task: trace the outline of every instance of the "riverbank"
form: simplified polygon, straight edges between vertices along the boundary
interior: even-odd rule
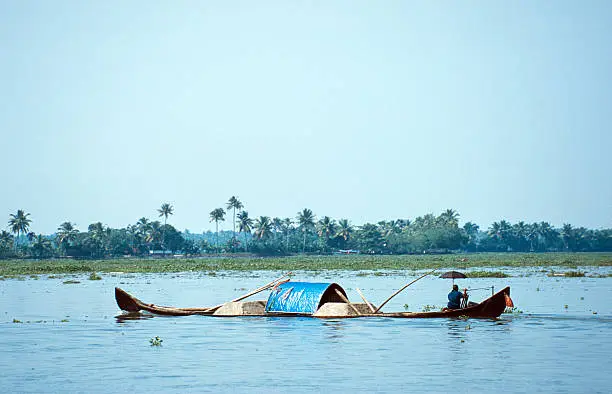
[[[323,256],[297,256],[264,258],[252,257],[226,257],[172,258],[141,259],[131,258],[100,260],[83,260],[61,259],[39,260],[0,260],[0,277],[8,277],[16,275],[59,274],[101,272],[152,273],[198,271],[294,271],[300,270],[309,271],[344,270],[350,271],[373,270],[415,270],[441,268],[466,269],[471,268],[518,267],[564,267],[570,269],[581,267],[603,267],[612,266],[612,253],[473,253],[475,254],[409,255],[383,256],[379,255]]]

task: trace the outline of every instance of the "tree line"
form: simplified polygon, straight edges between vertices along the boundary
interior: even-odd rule
[[[101,258],[123,256],[144,256],[174,254],[192,255],[230,253],[250,253],[262,255],[287,255],[301,253],[323,254],[340,253],[395,254],[461,252],[485,252],[612,251],[612,229],[594,230],[565,224],[560,228],[555,228],[546,222],[532,223],[520,222],[513,224],[505,220],[493,223],[486,231],[470,221],[459,227],[459,213],[451,208],[438,215],[428,214],[411,219],[389,220],[355,226],[347,219],[334,219],[328,216],[318,217],[306,207],[293,218],[261,216],[251,219],[242,202],[233,195],[223,207],[213,209],[209,214],[210,222],[215,222],[215,232],[192,233],[187,230],[181,232],[167,222],[174,213],[172,204],[164,203],[157,211],[157,221],[143,217],[124,228],[115,229],[98,222],[90,224],[85,231],[80,231],[73,222],[62,222],[53,235],[37,234],[31,231],[32,221],[30,214],[21,209],[9,216],[7,230],[0,231],[0,258],[39,258],[60,257]],[[219,231],[219,224],[225,221],[227,215],[231,217],[232,231]]]

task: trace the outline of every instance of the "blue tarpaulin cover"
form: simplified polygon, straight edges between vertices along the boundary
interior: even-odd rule
[[[277,313],[285,313],[311,315],[325,302],[343,302],[338,296],[335,291],[337,289],[346,296],[346,292],[337,284],[331,283],[290,282],[282,284],[273,289],[268,299],[266,307],[266,312]]]

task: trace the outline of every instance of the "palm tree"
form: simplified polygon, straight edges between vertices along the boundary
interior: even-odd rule
[[[246,211],[242,211],[238,213],[239,225],[239,232],[240,232],[244,233],[245,241],[245,251],[247,251],[248,247],[247,234],[251,233],[253,225],[253,220],[248,216],[248,212]]]
[[[520,221],[512,227],[513,234],[516,239],[516,243],[518,247],[517,249],[521,251],[525,251],[526,247],[528,241],[529,227],[524,221]]]
[[[75,241],[77,236],[79,232],[74,226],[71,222],[64,222],[58,227],[57,232],[57,240],[59,244],[60,248],[65,247],[65,243],[70,244]]]
[[[32,246],[32,251],[35,256],[40,258],[45,257],[51,254],[52,245],[49,239],[41,235],[34,236],[34,242]]]
[[[341,237],[344,241],[345,245],[347,243],[350,238],[353,231],[353,227],[350,223],[348,219],[340,219],[338,223],[338,229],[337,236]]]
[[[302,212],[298,212],[297,219],[300,228],[303,233],[303,247],[302,254],[305,250],[306,241],[306,237],[307,233],[311,231],[314,226],[315,222],[315,216],[310,209],[305,208]]]
[[[11,214],[8,224],[10,229],[12,233],[16,234],[16,237],[14,241],[14,246],[16,251],[18,239],[21,234],[26,234],[32,221],[28,219],[29,213],[25,213],[23,210],[19,209],[15,215]]]
[[[527,236],[527,238],[530,243],[530,250],[532,253],[535,249],[534,248],[534,242],[538,241],[539,237],[539,225],[536,223],[532,223],[534,224],[528,225]]]
[[[260,240],[267,239],[270,235],[272,231],[272,222],[268,216],[261,216],[255,220],[255,230],[254,235],[256,239]]]
[[[574,241],[575,235],[575,231],[571,224],[565,223],[562,228],[561,233],[562,238],[564,242],[565,250],[569,250],[571,244],[573,250]]]
[[[463,226],[463,230],[467,236],[467,243],[468,243],[467,247],[471,246],[475,248],[476,247],[476,243],[477,237],[479,231],[479,227],[477,224],[470,222],[466,222]]]
[[[446,209],[439,217],[439,218],[442,224],[447,226],[456,227],[458,224],[459,213],[456,211],[452,209]]]
[[[215,222],[216,224],[216,242],[217,254],[218,252],[219,238],[218,225],[219,221],[224,221],[225,211],[221,208],[217,208],[210,212],[210,222]]]
[[[88,229],[88,235],[89,241],[93,247],[95,253],[100,256],[104,255],[108,238],[111,232],[110,228],[106,227],[100,222],[89,224]]]
[[[13,236],[8,232],[4,230],[3,229],[0,233],[0,242],[6,243],[14,241],[13,240]]]
[[[499,240],[503,240],[507,238],[508,233],[510,232],[511,228],[510,224],[504,220],[499,221],[501,222],[496,222],[492,223],[491,227],[489,228],[488,233],[491,237]]]
[[[539,232],[543,239],[545,245],[545,249],[549,249],[556,240],[558,240],[559,234],[548,222],[540,222],[539,227]]]
[[[161,223],[158,221],[153,221],[148,224],[147,231],[145,237],[145,241],[155,247],[155,243],[159,243],[161,246],[160,237],[160,233],[163,229]]]
[[[168,203],[163,203],[160,209],[158,209],[159,217],[164,217],[164,226],[162,230],[162,244],[163,252],[165,255],[165,232],[167,220],[168,216],[172,215],[174,209],[172,205]]]
[[[286,218],[281,220],[281,230],[283,234],[285,237],[285,252],[288,252],[289,248],[289,235],[293,227],[293,222],[290,218]]]
[[[233,209],[233,238],[232,247],[235,243],[236,235],[236,210],[240,211],[244,206],[243,205],[238,199],[237,197],[233,196],[228,200],[226,207],[227,210]]]
[[[1,255],[4,251],[8,251],[11,247],[13,243],[13,236],[8,232],[4,230],[3,229],[0,233],[0,253]]]
[[[336,233],[336,224],[334,220],[327,216],[325,216],[319,220],[318,225],[318,235],[325,240],[324,247],[325,249],[329,242],[331,236]]]

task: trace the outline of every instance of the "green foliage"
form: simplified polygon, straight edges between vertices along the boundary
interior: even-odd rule
[[[422,307],[422,312],[428,312],[440,310],[442,309],[435,305],[431,305],[427,304]]]
[[[553,277],[583,277],[585,276],[585,272],[579,271],[569,271],[562,273],[558,273],[553,270],[550,270],[552,271],[548,273],[548,276]]]
[[[509,276],[505,273],[500,271],[472,271],[467,274],[468,279],[469,278],[505,278]]]
[[[568,271],[564,273],[564,276],[569,277],[583,277],[585,276],[585,272],[579,271]]]
[[[89,277],[89,280],[102,280],[102,277],[97,274],[96,272],[92,272]]]
[[[287,270],[324,271],[332,270],[371,271],[393,270],[402,271],[454,267],[463,257],[467,260],[460,263],[463,268],[518,267],[563,267],[567,257],[566,253],[530,254],[512,253],[479,253],[463,255],[448,254],[442,255],[361,255],[323,256],[298,255],[294,256],[262,258],[254,257],[187,258],[145,259],[140,258],[100,259],[87,261],[70,259],[36,260],[0,260],[0,276],[7,276],[37,274],[64,274],[100,272],[154,272],[219,271],[223,270],[236,271],[271,270],[283,271]],[[607,267],[612,266],[612,253],[577,253],[571,255],[580,266]]]
[[[158,336],[155,337],[150,339],[149,341],[151,346],[155,346],[157,347],[162,346],[163,339],[162,339]]]

